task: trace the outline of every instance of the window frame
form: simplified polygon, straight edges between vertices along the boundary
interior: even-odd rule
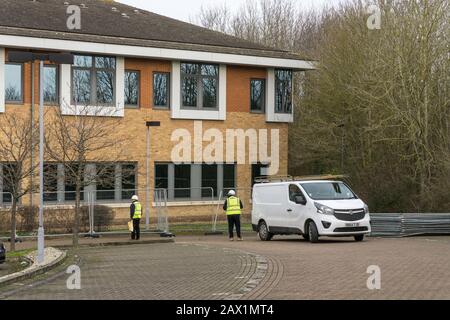
[[[274,100],[275,98],[274,105],[274,113],[277,114],[281,114],[292,115],[293,113],[293,106],[294,108],[293,101],[293,82],[294,74],[293,70],[289,69],[275,69],[274,80]],[[291,94],[290,101],[290,110],[289,112],[284,109],[280,111],[278,110],[277,109],[277,87],[280,81],[279,79],[278,81],[277,73],[279,72],[290,72],[291,76],[290,77],[290,96]],[[287,81],[283,80],[282,83]]]
[[[185,110],[190,110],[213,111],[218,111],[220,103],[219,104],[220,90],[220,65],[212,63],[203,63],[184,61],[180,63],[180,109]],[[197,82],[197,106],[184,106],[183,101],[183,84],[186,77],[192,78],[196,78]],[[203,79],[216,79],[217,82],[216,87],[216,106],[212,108],[204,107],[203,104],[204,99],[203,98],[204,89],[203,88]],[[217,76],[209,76],[201,74],[201,66],[213,66],[217,67]],[[183,73],[182,68],[183,64],[189,64],[198,66],[198,70],[197,74],[187,74]]]
[[[55,82],[56,88],[56,101],[46,101],[44,95],[44,105],[52,106],[56,106],[59,105],[60,99],[59,91],[60,71],[58,65],[52,64],[44,64],[44,75],[45,73],[45,68],[54,68],[56,71],[56,84]]]
[[[152,76],[152,104],[154,109],[166,110],[170,110],[171,100],[171,73],[169,72],[157,71],[153,71]],[[167,104],[164,106],[155,104],[155,76],[158,75],[166,75],[167,77],[167,90],[166,94]]]
[[[6,66],[9,65],[19,65],[21,68],[21,100],[7,100],[6,97],[6,80],[5,83],[5,89],[4,87],[5,93],[4,91],[5,97],[5,104],[23,105],[24,103],[24,63],[6,62],[5,63],[5,81],[6,79]]]
[[[75,54],[75,56],[90,57],[92,58],[92,63],[91,67],[80,67],[73,64],[71,66],[71,74],[70,78],[71,88],[71,96],[70,100],[73,105],[80,106],[75,100],[74,89],[74,70],[88,70],[90,73],[90,97],[89,102],[84,106],[116,107],[117,93],[116,81],[117,79],[117,56],[99,55],[79,54]],[[97,73],[102,71],[108,72],[113,71],[113,101],[110,103],[99,103],[97,95]],[[100,68],[96,68],[96,58],[113,58],[115,62],[114,69]]]
[[[125,99],[126,100],[126,96],[125,92],[126,88],[126,81],[125,81],[127,72],[128,73],[137,73],[138,77],[138,91],[137,104],[135,105],[131,104],[127,104],[126,101],[124,102],[124,108],[127,109],[140,109],[141,107],[141,71],[139,70],[129,69],[125,69],[124,74],[125,75],[124,80],[124,101]]]
[[[266,83],[267,83],[265,78],[251,78],[250,81],[250,98],[249,96],[250,102],[249,101],[250,107],[250,112],[253,113],[260,114],[264,114],[266,111]],[[261,109],[252,109],[252,82],[255,81],[262,81],[263,83],[263,87],[262,85],[263,90],[262,99],[262,104]]]

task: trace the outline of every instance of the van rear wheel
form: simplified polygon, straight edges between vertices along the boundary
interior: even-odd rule
[[[263,221],[259,223],[258,232],[259,238],[263,241],[269,241],[273,238],[273,234],[269,232],[269,230],[266,223]]]
[[[308,231],[309,241],[312,243],[317,243],[319,240],[319,236],[317,227],[313,221],[310,221],[308,225]]]

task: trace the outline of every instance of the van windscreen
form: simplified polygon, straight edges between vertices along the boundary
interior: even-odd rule
[[[312,200],[333,200],[356,199],[357,197],[353,192],[347,185],[342,182],[320,182],[316,183],[306,183],[300,184]]]

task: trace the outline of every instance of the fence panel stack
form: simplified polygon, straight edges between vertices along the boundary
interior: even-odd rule
[[[424,235],[433,235],[440,234],[438,235],[450,234],[450,213],[435,214],[427,213],[418,214],[420,213],[388,214],[371,214],[372,228],[371,236],[401,236]]]

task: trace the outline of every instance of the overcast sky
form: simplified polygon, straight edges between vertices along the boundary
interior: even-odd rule
[[[199,11],[202,5],[205,6],[213,6],[213,5],[226,3],[228,7],[236,9],[240,7],[246,0],[116,0],[116,1],[153,12],[188,22],[191,17],[195,17]],[[301,6],[307,8],[324,6],[326,4],[336,4],[344,0],[294,0]]]

